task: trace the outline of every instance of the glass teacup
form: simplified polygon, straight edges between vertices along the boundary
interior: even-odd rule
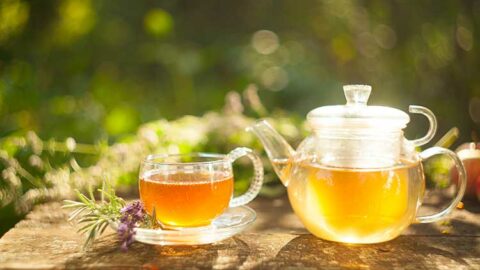
[[[256,197],[263,183],[263,168],[260,158],[250,149],[243,147],[235,149],[228,154],[199,153],[172,155],[150,155],[146,157],[141,166],[139,178],[139,184],[140,198],[147,212],[152,215],[154,210],[157,220],[162,224],[168,227],[197,227],[210,225],[213,220],[220,215],[229,207],[234,207],[246,204]],[[248,157],[252,161],[254,169],[254,176],[249,188],[246,193],[238,197],[233,197],[234,178],[232,164],[235,160],[244,156]]]

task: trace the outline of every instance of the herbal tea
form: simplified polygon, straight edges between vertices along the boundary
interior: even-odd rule
[[[417,185],[423,185],[423,180],[421,170],[421,163],[405,163],[395,167],[380,169],[349,169],[326,167],[304,163],[300,164],[294,168],[287,166],[282,170],[292,170],[294,179],[305,179],[301,181],[290,181],[288,188],[289,198],[294,209],[309,231],[321,238],[336,241],[358,243],[368,243],[386,241],[395,237],[413,221],[417,204],[417,190],[421,190]]]
[[[213,219],[222,213],[228,207],[233,191],[233,177],[225,173],[218,172],[214,173],[193,173],[178,172],[169,174],[162,173],[147,175],[139,180],[139,188],[141,200],[144,204],[146,211],[151,214],[155,206],[156,216],[159,221],[166,225],[181,227],[192,227],[209,225]]]

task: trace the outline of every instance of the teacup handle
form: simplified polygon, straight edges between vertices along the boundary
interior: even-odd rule
[[[230,160],[231,164],[232,163],[239,158],[246,156],[252,161],[254,172],[253,178],[247,191],[243,194],[237,197],[233,198],[230,202],[230,207],[234,207],[247,204],[255,198],[258,194],[263,184],[264,172],[263,166],[260,157],[254,153],[251,149],[244,147],[240,147],[231,151],[227,156]]]
[[[416,222],[422,223],[426,223],[435,222],[440,220],[444,218],[453,211],[458,204],[461,200],[465,192],[467,180],[466,177],[466,172],[462,162],[459,158],[453,151],[440,147],[432,147],[420,153],[419,155],[422,160],[424,160],[436,155],[444,154],[450,157],[455,163],[456,168],[458,172],[459,186],[458,192],[452,201],[450,205],[438,213],[430,215],[424,216],[416,216]]]

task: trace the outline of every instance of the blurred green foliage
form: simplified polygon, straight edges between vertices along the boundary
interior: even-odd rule
[[[46,0],[42,1],[5,0],[0,3],[0,129],[2,134],[17,130],[34,130],[43,138],[55,137],[61,139],[73,136],[84,143],[102,139],[112,142],[133,131],[141,123],[161,118],[172,119],[185,114],[202,115],[205,111],[221,109],[225,94],[230,90],[242,90],[250,83],[256,83],[260,90],[259,94],[268,108],[279,108],[301,115],[318,106],[345,103],[340,85],[350,83],[364,83],[374,85],[371,103],[389,105],[405,110],[410,103],[424,105],[434,110],[440,121],[440,135],[454,125],[461,129],[461,141],[471,140],[471,131],[477,131],[480,120],[480,82],[476,75],[480,57],[478,48],[480,15],[480,1],[424,1],[420,3],[409,1],[244,1],[238,2],[208,1],[138,1]],[[406,132],[409,137],[421,136],[426,128],[424,119],[414,117]]]
[[[480,60],[479,41],[480,1],[364,1],[329,0],[325,1],[190,1],[64,0],[1,0],[0,5],[0,135],[2,180],[0,190],[12,191],[9,198],[2,196],[0,206],[1,232],[13,224],[35,202],[58,197],[57,184],[69,190],[83,185],[74,181],[93,174],[84,168],[115,168],[115,181],[128,186],[136,182],[136,167],[142,155],[149,151],[209,151],[226,153],[239,144],[261,149],[257,142],[240,130],[253,118],[272,114],[284,135],[294,142],[303,136],[295,129],[301,125],[304,114],[317,106],[345,103],[340,85],[352,83],[372,84],[373,91],[370,103],[391,106],[405,110],[410,103],[427,106],[438,116],[440,136],[454,125],[460,129],[460,142],[476,139],[480,121],[480,81],[477,76]],[[408,138],[421,137],[426,129],[426,120],[415,116],[406,131]],[[122,169],[123,146],[134,145],[147,141],[150,146],[132,151],[131,166]],[[221,112],[217,120],[227,124],[224,131],[209,125],[209,111]],[[232,90],[241,93],[249,106],[243,107],[239,94],[227,94]],[[198,133],[206,138],[199,141],[188,136]],[[264,194],[278,194],[273,184]],[[245,171],[236,169],[240,179],[246,179]],[[142,133],[149,125],[155,136]],[[184,115],[204,116],[200,118],[182,118],[172,121]],[[247,182],[239,180],[237,188],[245,188]],[[158,142],[148,142],[148,136],[160,138]],[[276,182],[273,174],[267,174],[267,181]],[[22,203],[25,194],[32,197]],[[24,174],[16,162],[27,170]]]

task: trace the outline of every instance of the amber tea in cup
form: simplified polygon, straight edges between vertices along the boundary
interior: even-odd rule
[[[245,204],[252,200],[258,193],[263,181],[263,168],[258,157],[249,148],[238,148],[226,155],[202,153],[198,153],[183,155],[149,155],[143,163],[140,175],[139,186],[140,198],[148,214],[153,214],[154,208],[157,220],[166,226],[175,227],[196,227],[209,225],[229,207],[233,207]],[[247,156],[252,160],[255,170],[254,178],[248,191],[240,197],[233,198],[234,180],[232,168],[232,161],[243,156]]]
[[[208,225],[212,220],[223,212],[228,206],[233,193],[233,176],[223,173],[216,173],[200,172],[196,173],[175,172],[171,173],[159,173],[147,175],[140,179],[139,190],[140,188],[140,196],[148,213],[152,213],[155,206],[156,215],[162,223],[170,225],[184,227]]]

